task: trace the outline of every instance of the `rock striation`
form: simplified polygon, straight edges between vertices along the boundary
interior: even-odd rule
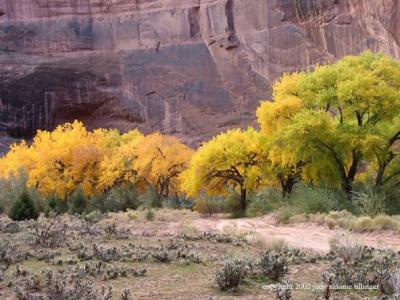
[[[254,123],[254,112],[259,100],[271,97],[271,87],[283,72],[308,69],[314,65],[333,61],[347,54],[357,54],[366,49],[382,51],[400,59],[400,0],[81,0],[0,0],[0,130],[13,137],[29,137],[39,128],[49,129],[60,123],[77,119],[83,120],[89,127],[115,127],[124,130],[138,128],[145,132],[159,131],[179,136],[194,147],[216,133],[231,127],[244,127]]]

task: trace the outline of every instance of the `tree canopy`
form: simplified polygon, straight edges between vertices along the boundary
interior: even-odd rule
[[[243,211],[246,207],[246,199],[248,193],[254,191],[263,186],[266,180],[269,180],[268,172],[267,153],[265,149],[261,135],[255,129],[250,128],[244,131],[239,129],[231,130],[218,135],[200,147],[194,155],[187,170],[181,174],[182,189],[191,196],[196,195],[203,190],[212,195],[225,194],[232,188],[240,194],[240,207]]]
[[[304,180],[338,186],[350,197],[356,177],[368,167],[374,169],[376,176],[375,181],[377,186],[398,180],[400,125],[399,121],[400,101],[400,63],[382,53],[373,53],[368,51],[359,56],[349,56],[331,65],[318,66],[312,71],[284,75],[280,81],[275,84],[273,94],[273,102],[262,102],[257,111],[257,116],[262,132],[270,137],[272,144],[269,156],[274,163],[293,168],[301,168],[301,173]]]
[[[61,199],[67,199],[77,188],[81,188],[86,195],[105,192],[115,187],[128,186],[143,189],[148,185],[152,185],[161,197],[168,197],[171,192],[177,192],[177,177],[186,167],[193,152],[190,148],[182,144],[177,138],[156,133],[145,136],[136,129],[121,135],[117,130],[98,129],[92,132],[88,131],[81,122],[77,121],[58,126],[54,131],[39,131],[30,146],[25,142],[13,145],[5,157],[0,159],[0,177],[7,177],[13,174],[18,175],[19,170],[24,170],[28,177],[28,185],[36,188],[45,196],[54,195]]]

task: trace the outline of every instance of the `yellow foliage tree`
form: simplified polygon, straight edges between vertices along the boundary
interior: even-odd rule
[[[182,171],[186,169],[192,156],[194,151],[180,142],[177,138],[159,133],[155,133],[145,136],[140,142],[140,147],[137,147],[137,158],[134,163],[134,167],[139,177],[154,188],[157,194],[159,202],[162,198],[166,198],[172,193],[177,193],[179,189],[178,184],[178,178]]]
[[[44,195],[55,194],[63,200],[74,191],[79,184],[88,195],[94,192],[98,175],[98,165],[102,158],[102,141],[103,135],[98,133],[94,134],[87,132],[82,123],[76,121],[73,123],[68,123],[58,127],[53,132],[43,131],[39,131],[35,137],[31,146],[28,146],[25,141],[18,145],[13,145],[10,152],[3,158],[0,161],[2,176],[5,177],[16,172],[18,168],[23,168],[27,172],[29,185],[35,187]]]
[[[261,135],[255,129],[250,128],[245,131],[238,129],[234,130],[230,130],[215,137],[200,147],[193,156],[188,169],[181,174],[181,188],[190,196],[194,196],[205,190],[208,194],[213,195],[225,194],[231,189],[235,190],[240,194],[239,207],[243,213],[246,208],[246,200],[248,193],[256,190],[265,185],[266,181],[270,180],[269,173],[269,165],[268,154]]]
[[[138,173],[135,167],[135,164],[138,157],[138,148],[145,137],[137,130],[133,130],[121,136],[118,131],[109,131],[105,136],[105,144],[106,146],[105,155],[100,165],[100,175],[98,185],[99,190],[106,191],[116,186],[127,185],[131,185],[136,186],[140,180]]]
[[[103,153],[103,135],[101,132],[93,133],[88,132],[81,122],[76,121],[73,123],[68,123],[57,127],[53,132],[43,131],[39,131],[35,137],[31,146],[34,158],[35,164],[34,168],[28,170],[29,182],[31,185],[37,187],[40,192],[45,195],[54,194],[63,199],[68,196],[80,185],[85,193],[89,195],[95,192],[97,181],[99,174],[99,163],[101,162]]]

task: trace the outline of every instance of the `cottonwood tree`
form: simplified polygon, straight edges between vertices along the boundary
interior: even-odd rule
[[[240,195],[239,202],[239,208],[243,213],[246,208],[246,200],[249,193],[263,186],[268,178],[268,173],[269,165],[265,149],[262,145],[262,138],[258,132],[251,128],[245,131],[238,129],[234,130],[230,130],[215,137],[201,146],[193,156],[188,169],[181,174],[182,189],[192,197],[204,191],[211,195],[225,195],[230,189],[234,189]]]
[[[162,198],[168,198],[173,193],[179,192],[178,181],[179,174],[187,168],[194,151],[182,143],[175,137],[155,133],[146,136],[141,141],[136,153],[138,158],[134,161],[134,167],[139,177],[143,179],[145,182],[153,187],[157,195],[157,202],[160,206]]]
[[[101,191],[106,192],[115,187],[128,186],[137,186],[141,183],[135,163],[138,158],[138,148],[145,137],[137,130],[133,130],[122,135],[117,131],[110,131],[105,134],[104,145],[105,143],[105,154],[100,166],[100,174],[98,184],[98,189]]]
[[[274,85],[273,102],[263,102],[258,109],[257,116],[263,132],[272,136],[272,149],[270,155],[272,160],[286,167],[297,169],[300,164],[303,179],[318,183],[340,186],[351,200],[353,184],[359,174],[368,166],[376,171],[376,185],[380,186],[390,182],[398,184],[399,174],[399,154],[400,124],[399,120],[400,102],[400,63],[383,54],[368,51],[359,56],[349,56],[332,65],[318,66],[312,71],[285,75]]]
[[[82,123],[76,121],[72,123],[68,123],[59,126],[52,132],[39,130],[33,140],[33,142],[29,147],[25,142],[12,146],[11,150],[0,162],[3,177],[7,177],[11,174],[15,174],[18,169],[23,168],[28,176],[28,185],[36,188],[44,195],[57,195],[60,199],[64,199],[68,196],[75,190],[77,186],[81,186],[87,194],[94,193],[97,185],[97,179],[99,175],[99,165],[103,155],[102,147],[103,143],[103,136],[101,132],[92,133],[87,131]]]

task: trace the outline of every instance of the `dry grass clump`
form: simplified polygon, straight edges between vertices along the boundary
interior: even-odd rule
[[[289,247],[284,239],[274,238],[270,238],[272,239],[265,240],[264,249],[274,251],[280,252],[281,251],[285,248]]]
[[[380,215],[376,217],[375,217],[373,221],[374,224],[372,225],[378,230],[399,230],[400,232],[400,222],[392,217],[385,215]]]
[[[330,243],[331,253],[347,262],[356,262],[362,259],[364,252],[364,246],[356,240],[352,236],[348,235],[341,235],[337,234],[334,238],[331,239]]]
[[[350,228],[354,231],[357,232],[363,232],[372,231],[374,227],[373,226],[373,220],[372,218],[367,216],[363,216],[358,218],[352,223]]]
[[[398,216],[379,215],[374,217],[366,216],[362,216],[358,217],[345,210],[343,211],[333,211],[328,214],[302,214],[291,216],[288,222],[291,223],[302,223],[309,222],[316,223],[320,225],[326,225],[330,229],[341,228],[357,232],[367,232],[385,230],[400,231],[400,220]]]
[[[180,225],[179,230],[179,234],[193,236],[191,235],[196,235],[200,234],[200,232],[191,222],[187,221],[183,221]]]

